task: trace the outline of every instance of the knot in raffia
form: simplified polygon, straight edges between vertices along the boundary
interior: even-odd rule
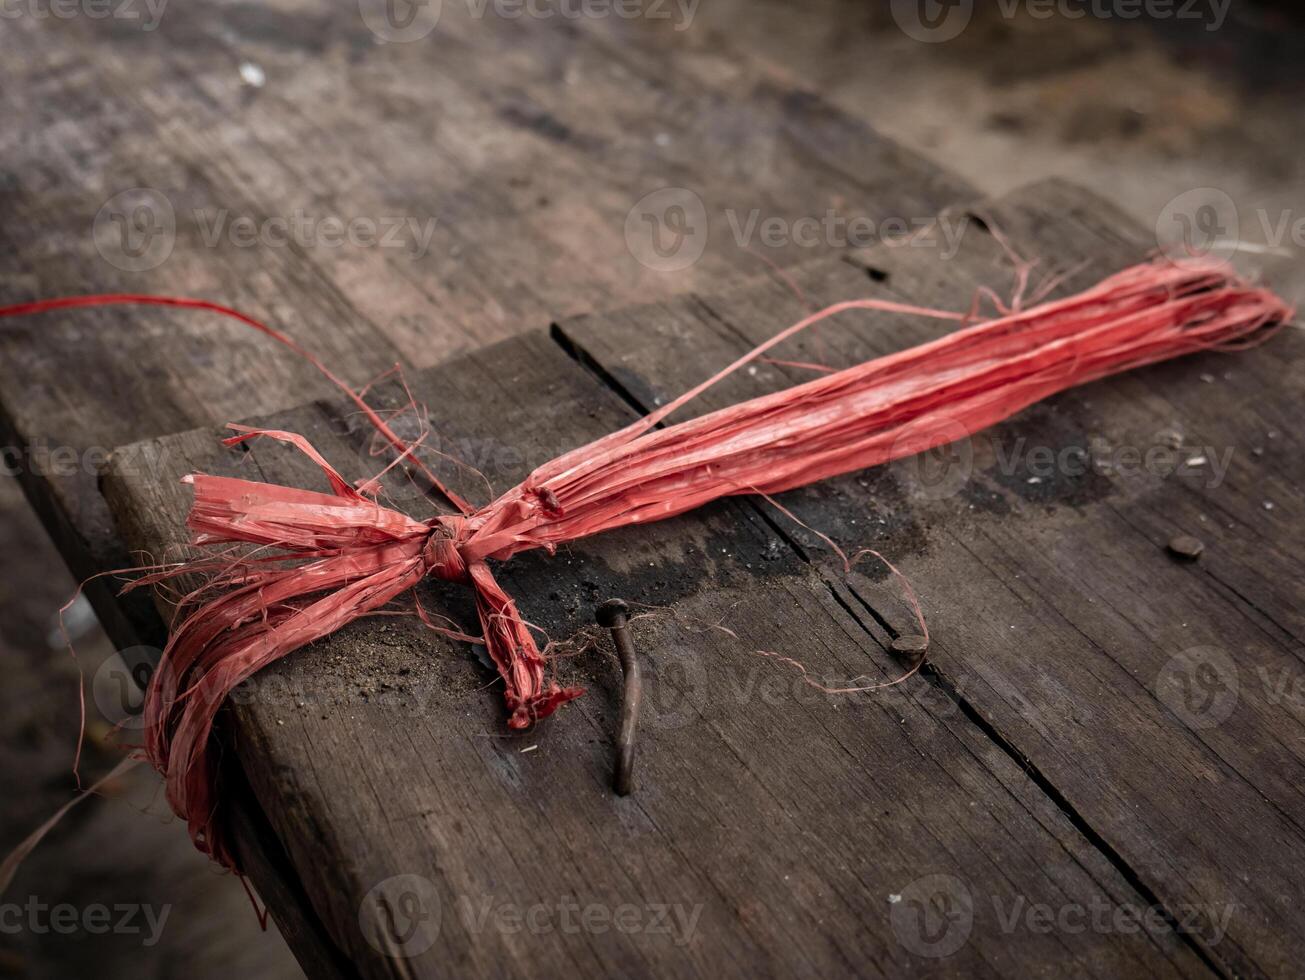
[[[440,580],[466,584],[471,582],[466,559],[462,550],[468,535],[466,518],[455,516],[439,517],[433,524],[431,533],[423,550],[423,557],[428,575]]]

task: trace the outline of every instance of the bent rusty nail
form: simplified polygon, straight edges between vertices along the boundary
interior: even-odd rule
[[[629,607],[621,599],[611,599],[596,609],[596,620],[599,625],[610,630],[614,644],[619,656],[624,675],[624,688],[620,727],[617,740],[617,760],[614,777],[614,787],[617,794],[623,796],[629,795],[633,788],[633,770],[635,747],[635,735],[642,694],[642,681],[640,667],[628,630]]]

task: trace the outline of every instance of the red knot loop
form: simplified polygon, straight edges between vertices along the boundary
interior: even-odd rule
[[[467,564],[461,550],[467,538],[466,518],[454,516],[440,517],[434,524],[424,549],[423,556],[428,574],[440,580],[464,583],[469,582]]]

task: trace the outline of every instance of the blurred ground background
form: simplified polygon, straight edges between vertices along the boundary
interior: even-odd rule
[[[923,43],[904,34],[884,4],[812,0],[790,4],[741,0],[704,0],[683,42],[710,50],[728,47],[823,95],[892,138],[937,160],[987,192],[998,193],[1046,175],[1066,176],[1117,200],[1146,224],[1156,224],[1175,195],[1212,187],[1232,197],[1253,264],[1297,303],[1305,298],[1301,243],[1292,241],[1291,226],[1305,218],[1305,136],[1299,124],[1305,77],[1305,23],[1295,5],[1233,1],[1217,31],[1206,21],[1050,17],[1004,16],[997,6],[980,4],[964,33],[946,43]],[[262,934],[241,887],[192,850],[183,828],[169,818],[152,774],[138,771],[113,786],[108,800],[84,806],[29,860],[5,900],[112,904],[130,901],[171,907],[157,943],[144,947],[145,935],[58,935],[27,930],[0,937],[0,976],[263,977],[299,976],[298,968],[275,932]],[[56,612],[76,587],[12,478],[0,477],[0,757],[0,847],[6,851],[69,796],[77,717],[77,669],[58,641]],[[92,620],[72,617],[87,681],[114,651]],[[88,696],[92,738],[84,769],[89,775],[108,770],[118,757],[100,738],[106,726]]]

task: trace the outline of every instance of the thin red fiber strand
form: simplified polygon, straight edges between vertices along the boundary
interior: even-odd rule
[[[969,326],[970,315],[881,300],[846,301],[811,314],[654,413],[537,468],[523,482],[476,511],[426,474],[463,512],[421,522],[385,507],[347,482],[300,436],[288,432],[242,430],[229,443],[261,437],[287,442],[311,457],[328,479],[330,494],[196,473],[188,479],[196,493],[188,522],[198,544],[253,544],[277,551],[284,561],[237,562],[211,580],[205,594],[184,606],[145,698],[146,756],[165,777],[169,803],[187,822],[196,845],[227,867],[235,864],[219,823],[211,731],[216,713],[230,691],[261,668],[360,617],[375,613],[429,575],[473,589],[487,652],[503,679],[510,727],[524,728],[582,693],[547,677],[546,662],[512,600],[495,582],[488,564],[537,547],[547,549],[610,529],[662,520],[731,494],[771,494],[914,454],[985,428],[1056,392],[1106,376],[1195,351],[1244,348],[1293,315],[1270,291],[1251,287],[1218,263],[1196,260],[1176,265],[1159,260],[1122,271],[1076,296],[1023,309],[1028,268],[1020,271],[1016,298],[1002,316]],[[660,429],[670,415],[711,386],[791,336],[827,318],[854,311],[916,315],[963,324],[938,339]],[[235,317],[305,356],[346,393],[401,454],[410,450],[360,397],[289,338],[239,313],[205,301],[109,295],[0,308],[0,316],[121,302],[205,309]],[[194,564],[145,576],[128,588],[155,584],[199,567]]]
[[[400,452],[406,451],[407,445],[363,399],[360,395],[339,378],[314,354],[283,333],[231,308],[204,300],[139,294],[101,294],[52,299],[0,307],[0,318],[19,316],[68,309],[125,305],[173,307],[208,311],[236,320],[269,337],[292,351],[315,368],[354,402],[378,432]],[[464,514],[471,513],[475,508],[446,487],[417,459],[414,464],[450,502]]]

